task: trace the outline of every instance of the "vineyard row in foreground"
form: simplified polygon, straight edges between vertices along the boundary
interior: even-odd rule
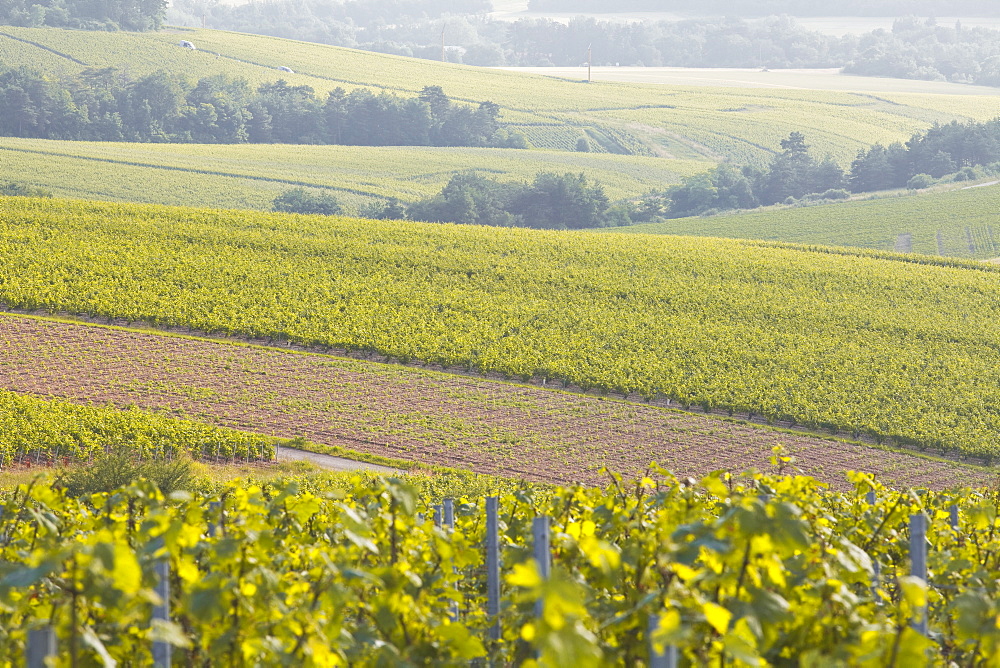
[[[3,496],[0,525],[0,664],[21,662],[29,630],[51,628],[67,653],[87,662],[118,660],[147,666],[155,642],[170,644],[178,665],[371,665],[462,664],[477,658],[551,665],[645,665],[652,647],[676,646],[684,664],[774,665],[793,658],[810,664],[893,665],[993,665],[1000,652],[999,496],[993,492],[893,492],[856,473],[852,492],[831,494],[810,478],[717,475],[683,482],[654,467],[656,477],[599,490],[576,487],[547,492],[526,488],[499,499],[499,551],[503,585],[497,615],[487,615],[486,523],[480,500],[466,499],[456,505],[452,527],[435,525],[432,509],[414,488],[399,480],[341,483],[287,482],[261,487],[237,483],[208,498],[176,493],[167,500],[146,483],[77,500],[47,486],[23,486]],[[926,579],[910,575],[909,516],[928,517]],[[551,571],[532,556],[532,528],[538,516],[550,517]],[[170,566],[170,620],[150,620],[152,609],[165,603],[156,593],[160,563]],[[918,632],[926,613],[929,634]]]

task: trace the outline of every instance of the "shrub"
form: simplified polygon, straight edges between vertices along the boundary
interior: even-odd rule
[[[164,495],[176,491],[190,488],[195,482],[191,459],[180,458],[169,461],[139,461],[128,448],[120,448],[111,451],[97,458],[89,465],[81,465],[63,473],[57,483],[73,496],[83,496],[103,492],[110,492],[141,478],[148,480],[159,488]]]
[[[924,173],[914,175],[914,176],[909,179],[906,185],[907,189],[916,190],[928,188],[936,182],[934,178],[928,174]]]
[[[844,189],[829,189],[819,195],[820,199],[837,200],[842,200],[849,199],[850,193]]]
[[[590,152],[591,149],[589,140],[585,137],[579,137],[576,143],[576,152]]]
[[[45,189],[13,182],[8,182],[0,185],[0,195],[7,196],[17,196],[43,198],[53,198],[53,193]]]
[[[273,211],[292,213],[328,215],[337,215],[343,212],[342,208],[339,202],[334,196],[327,193],[314,194],[303,188],[297,187],[286,191],[273,200],[272,207]]]

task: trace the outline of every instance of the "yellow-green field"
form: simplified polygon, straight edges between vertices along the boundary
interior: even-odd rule
[[[623,233],[689,235],[768,240],[809,244],[835,245],[899,251],[975,259],[988,259],[1000,256],[1000,225],[996,216],[1000,207],[1000,185],[985,186],[919,193],[905,193],[872,199],[796,208],[772,207],[758,211],[669,220],[662,223],[633,226],[614,230]]]
[[[670,160],[646,157],[588,153],[475,148],[218,145],[106,143],[0,138],[0,178],[42,187],[65,197],[211,207],[267,209],[276,195],[291,187],[302,186],[330,190],[351,211],[374,199],[395,197],[406,203],[436,194],[455,172],[474,170],[500,180],[530,181],[538,171],[583,173],[602,184],[611,199],[631,198],[652,189],[661,188],[709,167],[707,162],[695,160]]]
[[[20,308],[59,311],[364,351],[522,378],[537,376],[591,388],[668,398],[713,409],[744,411],[818,428],[839,429],[991,458],[1000,456],[995,437],[1000,427],[1000,304],[996,297],[998,272],[991,265],[836,250],[773,247],[763,243],[676,237],[570,233],[113,204],[7,198],[0,200],[0,302]]]
[[[148,34],[108,33],[4,27],[0,31],[0,61],[9,66],[30,65],[58,74],[80,71],[86,67],[117,67],[137,77],[163,68],[195,78],[222,73],[259,83],[284,78],[297,85],[310,85],[321,93],[336,87],[376,87],[411,96],[426,85],[440,85],[453,98],[470,101],[493,100],[502,106],[504,120],[524,130],[536,147],[571,151],[586,128],[601,134],[609,150],[626,150],[679,158],[730,159],[743,163],[762,163],[790,131],[801,131],[820,154],[828,153],[846,164],[862,148],[874,143],[901,140],[937,121],[965,118],[986,119],[997,115],[996,95],[956,95],[894,92],[885,94],[785,89],[719,88],[574,81],[413,59],[281,39],[208,30],[179,30]],[[180,38],[195,42],[198,52],[176,46]],[[289,66],[296,74],[277,71],[278,66]]]

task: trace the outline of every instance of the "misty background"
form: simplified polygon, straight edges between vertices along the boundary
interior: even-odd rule
[[[165,14],[166,23],[246,32],[394,54],[480,66],[583,66],[590,48],[593,66],[789,68],[841,68],[852,74],[957,82],[1000,86],[1000,4],[991,0],[846,0],[836,3],[802,0],[566,0],[173,0]]]

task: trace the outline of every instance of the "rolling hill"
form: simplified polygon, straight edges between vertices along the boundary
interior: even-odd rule
[[[801,131],[820,154],[828,153],[844,163],[872,143],[904,139],[935,122],[963,118],[987,119],[997,114],[994,95],[942,95],[777,89],[721,88],[576,81],[419,60],[274,38],[206,30],[179,30],[145,34],[109,33],[4,27],[0,28],[0,61],[7,66],[31,66],[57,76],[93,68],[115,67],[135,78],[163,69],[196,78],[217,74],[243,78],[255,84],[283,78],[296,85],[309,85],[321,93],[336,88],[370,87],[411,95],[428,85],[439,85],[453,98],[470,101],[492,100],[501,105],[505,122],[522,130],[538,148],[572,150],[578,138],[587,134],[599,150],[707,160],[729,159],[739,163],[762,163],[791,131]],[[199,48],[195,52],[176,45],[180,39],[190,40]],[[295,70],[293,74],[277,70],[282,66]]]
[[[971,187],[916,193],[896,193],[885,197],[802,207],[770,207],[762,210],[669,220],[665,222],[605,230],[618,233],[689,235],[845,246],[974,259],[989,259],[1000,256],[1000,229],[997,225],[995,213],[1000,205],[1000,186],[988,183]]]
[[[705,161],[557,151],[419,147],[365,147],[286,145],[279,148],[253,145],[146,144],[63,141],[0,137],[0,178],[42,187],[62,197],[224,208],[269,209],[273,198],[288,188],[300,186],[331,192],[353,213],[366,203],[392,197],[408,203],[437,193],[455,172],[474,170],[500,180],[530,181],[538,172],[585,172],[589,178],[600,182],[611,199],[634,197],[705,169]]]
[[[475,227],[9,198],[0,205],[0,301],[17,309],[55,311],[299,343],[526,379],[534,377],[582,387],[749,415],[992,459],[1000,420],[1000,361],[995,269],[990,265],[895,255],[693,238],[565,233]]]

